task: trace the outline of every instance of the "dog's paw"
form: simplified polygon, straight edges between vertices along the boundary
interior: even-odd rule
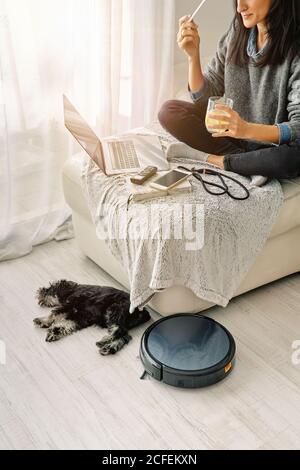
[[[54,342],[60,340],[64,335],[65,337],[64,331],[62,327],[54,327],[50,329],[49,328],[48,333],[46,338],[46,342]]]
[[[39,318],[35,318],[33,321],[34,325],[40,328],[45,328],[45,329],[50,327],[51,325],[46,317],[41,317]]]
[[[104,346],[113,341],[113,337],[111,335],[107,335],[105,336],[101,339],[101,340],[96,343],[96,345],[99,349],[100,348]]]
[[[104,356],[111,355],[116,353],[120,350],[127,344],[131,341],[132,337],[130,335],[126,335],[121,338],[117,339],[109,339],[111,340],[105,342],[102,340],[95,345],[97,345],[99,349],[99,353]]]

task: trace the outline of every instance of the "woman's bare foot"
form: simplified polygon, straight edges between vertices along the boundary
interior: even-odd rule
[[[222,169],[224,169],[224,156],[220,156],[211,154],[208,157],[207,162],[212,164]]]

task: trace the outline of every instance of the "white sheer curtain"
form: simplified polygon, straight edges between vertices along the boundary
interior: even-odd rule
[[[175,0],[0,0],[0,226],[0,260],[9,259],[28,254],[34,246],[49,240],[66,238],[71,235],[70,210],[64,202],[61,180],[61,171],[65,160],[79,150],[78,144],[68,134],[63,125],[62,94],[67,94],[98,134],[104,136],[125,131],[131,128],[142,126],[156,118],[161,104],[172,96],[174,81],[174,58]]]

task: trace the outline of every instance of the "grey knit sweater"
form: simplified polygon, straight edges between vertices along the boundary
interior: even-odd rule
[[[279,126],[281,133],[281,143],[300,139],[300,54],[294,58],[287,58],[282,65],[274,66],[254,67],[255,60],[268,49],[268,44],[258,53],[252,49],[252,53],[249,65],[238,66],[228,62],[228,53],[234,41],[234,31],[231,27],[227,33],[220,39],[215,57],[211,60],[204,72],[205,84],[200,92],[190,93],[194,102],[200,99],[206,100],[211,96],[225,96],[234,100],[234,108],[244,120],[248,122],[272,125],[285,124]],[[251,40],[255,39],[256,26],[250,36]],[[251,49],[251,42],[248,46],[248,56]]]

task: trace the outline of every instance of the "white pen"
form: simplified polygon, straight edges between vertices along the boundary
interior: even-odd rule
[[[208,0],[203,0],[200,5],[199,5],[195,11],[189,19],[188,22],[191,22],[194,18],[200,9],[205,3]]]

